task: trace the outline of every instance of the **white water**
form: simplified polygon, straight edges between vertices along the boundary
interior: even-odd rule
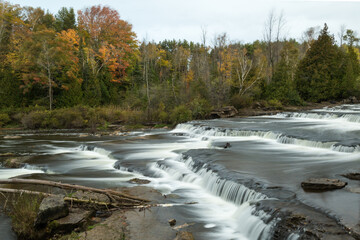
[[[25,175],[37,173],[43,173],[45,172],[39,169],[25,169],[27,168],[14,169],[0,168],[0,179],[7,179],[23,175]]]
[[[203,226],[206,228],[215,228],[215,232],[208,236],[211,239],[271,239],[270,230],[277,220],[274,220],[267,224],[263,221],[270,217],[266,213],[257,211],[250,203],[268,198],[266,196],[248,188],[241,184],[228,180],[220,178],[215,172],[206,169],[206,166],[201,166],[198,171],[195,167],[191,157],[185,158],[180,155],[178,157],[150,164],[150,168],[156,177],[152,181],[151,185],[165,193],[169,193],[181,189],[185,190],[185,194],[187,198],[194,199],[200,203],[193,207],[200,220],[208,223]]]
[[[303,147],[312,148],[316,148],[345,153],[358,152],[360,148],[357,146],[344,146],[337,143],[339,142],[324,142],[301,139],[284,135],[283,133],[277,133],[270,131],[257,131],[247,130],[225,129],[220,128],[204,126],[194,125],[190,123],[183,124],[179,124],[173,132],[185,132],[189,133],[191,137],[198,137],[203,136],[208,137],[212,136],[217,137],[257,137],[263,139],[272,140],[280,144],[289,144]]]

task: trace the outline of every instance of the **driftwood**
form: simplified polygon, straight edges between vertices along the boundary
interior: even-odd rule
[[[139,209],[139,211],[147,209],[151,207],[171,207],[175,206],[192,204],[196,204],[196,202],[192,202],[181,204],[146,204],[140,205],[136,202],[132,203],[109,203],[97,201],[90,199],[89,200],[85,199],[80,199],[69,197],[64,197],[65,202],[84,204],[92,204],[97,206],[109,208],[126,209]],[[57,194],[52,194],[34,191],[16,189],[0,188],[0,192],[3,193],[29,194],[34,195],[41,195],[46,197],[55,195]]]
[[[107,189],[100,189],[89,187],[87,187],[79,185],[56,182],[44,180],[26,179],[6,179],[4,180],[0,180],[0,184],[25,184],[42,185],[61,188],[62,189],[69,189],[80,190],[98,193],[104,194],[108,196],[113,202],[116,198],[116,200],[121,201],[125,201],[127,200],[131,202],[137,201],[138,202],[149,202],[151,201],[145,199],[139,198],[122,193],[113,190]]]

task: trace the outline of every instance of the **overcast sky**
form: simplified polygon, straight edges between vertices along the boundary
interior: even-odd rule
[[[197,42],[201,42],[201,29],[205,28],[207,32],[208,42],[211,42],[215,35],[226,32],[231,40],[246,42],[251,42],[257,39],[263,40],[264,24],[271,10],[279,14],[283,12],[286,20],[285,31],[286,38],[293,38],[300,39],[302,34],[308,27],[321,26],[326,22],[329,27],[330,32],[336,36],[339,31],[341,24],[356,31],[360,31],[360,0],[180,0],[98,0],[89,0],[85,1],[75,0],[10,0],[11,3],[26,6],[41,7],[55,13],[62,7],[73,7],[76,11],[85,7],[99,4],[106,5],[118,10],[122,19],[126,20],[132,24],[139,40],[145,39],[159,41],[166,39],[185,39]]]

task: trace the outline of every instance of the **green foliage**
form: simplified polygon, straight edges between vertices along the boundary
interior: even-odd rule
[[[48,112],[45,112],[36,111],[26,114],[21,120],[21,122],[24,128],[31,129],[37,129],[42,127],[42,122],[47,118],[48,114]]]
[[[0,113],[0,127],[4,126],[5,125],[11,121],[11,120],[8,114],[4,113]]]
[[[12,220],[12,225],[14,230],[18,235],[22,239],[28,239],[30,240],[35,239],[39,239],[40,232],[34,228],[34,224],[40,204],[44,196],[33,195],[27,194],[22,194],[13,197],[12,201],[10,201],[10,216]]]
[[[206,99],[200,98],[195,98],[194,100],[190,102],[190,107],[192,114],[192,118],[195,119],[203,119],[207,117],[211,111],[212,110],[212,106],[210,104]]]
[[[267,106],[273,109],[276,109],[281,110],[283,107],[282,103],[280,103],[282,102],[276,99],[272,99],[267,102],[268,103]]]
[[[174,124],[176,124],[186,122],[191,120],[192,118],[192,113],[190,109],[185,105],[181,105],[176,107],[172,110],[170,117],[171,122]]]
[[[238,109],[244,108],[251,107],[253,103],[253,97],[247,94],[243,95],[236,94],[234,95],[233,95],[230,101],[231,105]]]
[[[75,13],[73,8],[69,8],[62,7],[55,16],[55,22],[54,24],[56,31],[61,32],[59,31],[71,29],[75,29],[76,27]]]
[[[162,102],[160,102],[158,106],[158,108],[156,112],[155,111],[155,115],[154,117],[158,122],[165,123],[169,122],[169,116],[167,112],[165,110],[165,104]]]

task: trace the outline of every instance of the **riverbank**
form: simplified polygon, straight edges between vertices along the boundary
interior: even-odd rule
[[[3,217],[4,221],[1,226],[5,235],[14,239],[36,239],[71,240],[75,239],[88,240],[101,240],[126,239],[139,240],[143,239],[154,240],[165,239],[188,240],[194,239],[189,231],[196,223],[187,223],[182,219],[177,216],[177,209],[188,203],[179,204],[174,202],[180,197],[176,195],[163,195],[158,191],[152,188],[140,185],[138,178],[136,186],[108,189],[115,193],[120,193],[127,196],[145,200],[142,207],[132,206],[127,203],[120,203],[119,208],[112,207],[115,202],[110,203],[107,195],[98,193],[78,191],[67,191],[54,187],[47,187],[37,186],[36,189],[46,193],[50,192],[54,193],[48,197],[33,195],[22,194],[17,196],[7,193],[2,189],[0,199],[1,206],[7,205],[6,210],[12,219],[12,226],[17,236],[16,238],[9,228],[11,223],[8,218]],[[63,212],[58,205],[57,200],[50,200],[45,204],[47,198],[53,198],[57,196],[65,199],[71,197],[72,200],[67,202],[68,213],[61,216],[58,213]],[[21,184],[17,191],[35,188],[30,184]],[[43,226],[37,225],[38,220],[43,218],[47,219]],[[108,202],[108,207],[100,207],[104,202]],[[6,187],[16,187],[12,184],[7,184]],[[40,210],[38,205],[41,201]],[[28,216],[21,218],[20,216]]]
[[[69,131],[80,131],[94,134],[99,132],[120,131],[124,132],[141,129],[149,129],[172,128],[177,124],[185,121],[209,119],[212,111],[208,110],[201,114],[202,118],[194,118],[183,109],[174,113],[167,113],[163,114],[167,118],[157,116],[158,113],[154,114],[149,118],[145,112],[134,110],[125,110],[114,106],[93,108],[85,106],[78,106],[73,108],[61,109],[57,109],[50,111],[41,108],[27,109],[16,109],[3,111],[0,115],[0,131],[32,131],[36,132],[57,131],[62,130]],[[270,105],[265,102],[256,102],[250,107],[237,109],[236,117],[242,117],[266,115],[273,115],[282,112],[295,112],[321,108],[338,106],[344,104],[349,104],[360,103],[355,97],[337,102],[307,103],[300,106],[285,106],[281,105],[277,106]]]

